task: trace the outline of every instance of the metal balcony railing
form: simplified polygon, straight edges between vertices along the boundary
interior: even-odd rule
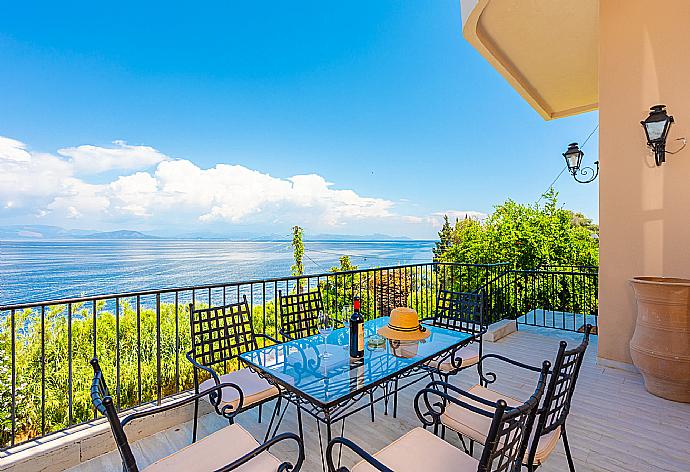
[[[88,393],[92,374],[88,361],[98,355],[108,374],[107,383],[113,387],[116,406],[121,410],[160,400],[193,387],[192,370],[184,355],[190,349],[189,306],[217,306],[235,302],[246,296],[249,301],[256,331],[274,336],[278,334],[277,296],[279,292],[320,289],[326,308],[337,313],[357,295],[361,297],[364,314],[369,318],[388,315],[395,306],[415,307],[421,317],[431,316],[435,310],[436,294],[440,288],[457,291],[484,293],[486,323],[491,323],[504,318],[517,319],[519,323],[577,331],[585,323],[596,324],[598,309],[598,276],[596,267],[542,267],[532,270],[513,270],[508,263],[486,264],[463,264],[434,262],[319,274],[112,294],[0,306],[0,447],[6,448],[97,418]]]
[[[430,316],[434,309],[436,294],[440,287],[461,291],[476,291],[506,271],[508,264],[459,264],[435,262],[289,277],[112,294],[0,306],[0,447],[5,448],[53,433],[98,417],[90,402],[89,390],[92,374],[89,363],[92,356],[98,356],[114,395],[117,408],[122,410],[162,399],[192,387],[192,368],[183,355],[190,349],[189,306],[216,306],[232,303],[246,296],[249,301],[256,331],[275,336],[278,330],[277,296],[280,290],[284,293],[320,288],[325,306],[338,313],[344,305],[351,304],[355,293],[360,296],[364,313],[370,318],[387,315],[394,306],[411,306],[422,316]]]

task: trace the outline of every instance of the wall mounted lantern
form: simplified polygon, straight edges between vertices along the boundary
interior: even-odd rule
[[[656,165],[660,167],[665,160],[666,149],[665,148],[668,135],[671,125],[674,121],[673,116],[668,116],[665,105],[655,105],[650,108],[649,116],[641,123],[645,131],[648,146],[653,150],[655,158]]]
[[[596,170],[589,167],[581,168],[581,164],[584,154],[579,147],[577,143],[571,143],[566,151],[563,155],[566,161],[568,170],[576,181],[580,183],[590,183],[598,176],[599,168],[599,162],[595,160]],[[583,179],[578,178],[578,173],[585,178]]]

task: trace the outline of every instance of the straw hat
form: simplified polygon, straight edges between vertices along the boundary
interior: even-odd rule
[[[378,334],[389,339],[404,341],[414,341],[424,339],[430,336],[430,331],[419,323],[418,315],[415,309],[400,307],[392,310],[390,316],[388,325],[380,328],[377,331]]]

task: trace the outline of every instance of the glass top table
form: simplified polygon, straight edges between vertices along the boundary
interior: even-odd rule
[[[318,409],[327,411],[339,409],[355,398],[360,398],[371,389],[417,370],[433,359],[442,357],[472,341],[473,335],[430,325],[425,325],[431,334],[427,339],[417,342],[386,341],[385,346],[374,350],[366,347],[363,360],[351,361],[349,354],[349,332],[347,328],[336,329],[326,338],[316,335],[275,345],[244,353],[239,356],[252,370],[271,383],[282,387],[300,400],[306,400]],[[388,323],[388,317],[382,317],[365,322],[365,341],[381,327]]]

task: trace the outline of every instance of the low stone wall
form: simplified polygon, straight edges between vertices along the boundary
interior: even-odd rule
[[[28,471],[55,472],[64,470],[116,449],[115,441],[107,421],[101,418],[34,441],[29,442],[0,453],[0,472],[24,472]],[[134,420],[126,426],[125,431],[131,443],[193,419],[194,403],[190,404],[175,409]],[[206,401],[201,401],[199,407],[199,416],[209,413],[213,409]],[[150,408],[150,404],[133,409],[121,414],[121,418],[135,411]],[[183,394],[166,399],[163,404],[179,399],[189,394]]]

